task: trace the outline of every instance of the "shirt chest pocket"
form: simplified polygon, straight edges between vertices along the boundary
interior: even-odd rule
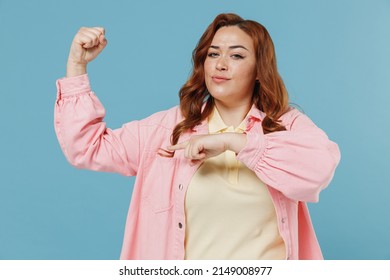
[[[156,214],[168,211],[173,207],[174,196],[173,189],[176,161],[177,159],[173,158],[163,157],[155,153],[148,153],[145,167],[143,171],[143,199]]]

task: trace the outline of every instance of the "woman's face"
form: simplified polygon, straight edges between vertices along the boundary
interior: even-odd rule
[[[210,47],[204,64],[205,76],[205,82],[208,90],[218,103],[220,102],[227,106],[250,105],[256,78],[256,60],[253,42],[252,38],[238,27],[234,26],[220,28],[215,34]]]

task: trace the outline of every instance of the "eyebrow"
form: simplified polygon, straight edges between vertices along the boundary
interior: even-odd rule
[[[229,46],[229,49],[243,48],[244,49],[248,51],[249,51],[248,49],[241,45],[232,45],[234,46]],[[210,48],[216,49],[220,49],[220,48],[219,46],[211,45]]]

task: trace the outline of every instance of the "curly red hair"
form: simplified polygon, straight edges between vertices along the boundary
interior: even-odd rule
[[[203,34],[192,54],[193,70],[188,80],[182,87],[179,93],[180,101],[180,110],[185,120],[176,125],[172,134],[171,139],[172,146],[177,144],[181,134],[192,129],[199,124],[211,114],[214,104],[214,99],[209,93],[206,87],[205,80],[204,63],[210,46],[215,34],[220,27],[231,26],[236,26],[248,34],[253,40],[257,63],[257,76],[260,79],[255,83],[252,99],[253,104],[259,109],[263,111],[266,115],[262,123],[263,130],[265,134],[277,131],[285,130],[284,126],[280,124],[279,119],[289,108],[289,103],[288,94],[283,82],[277,70],[276,57],[273,42],[266,28],[258,22],[250,20],[245,20],[235,14],[221,14],[216,17]]]

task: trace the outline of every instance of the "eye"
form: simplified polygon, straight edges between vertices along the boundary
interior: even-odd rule
[[[217,57],[219,54],[215,52],[210,52],[210,54],[209,52],[207,56],[213,58]]]
[[[241,59],[242,59],[245,57],[239,54],[234,54],[230,56],[234,59],[238,59],[236,60]]]

